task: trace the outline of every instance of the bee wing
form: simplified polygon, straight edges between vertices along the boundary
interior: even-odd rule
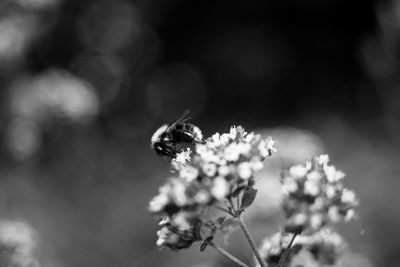
[[[176,121],[169,125],[168,128],[169,129],[173,128],[176,124],[185,122],[186,121],[190,119],[189,115],[190,111],[191,110],[185,110]]]

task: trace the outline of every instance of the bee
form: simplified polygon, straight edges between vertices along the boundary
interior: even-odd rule
[[[176,121],[170,124],[165,124],[158,128],[153,135],[151,139],[151,148],[160,156],[165,157],[175,158],[177,153],[181,151],[183,145],[193,145],[196,143],[204,143],[203,138],[201,130],[196,126],[192,124],[187,122],[190,118],[188,117],[189,111],[185,111]]]

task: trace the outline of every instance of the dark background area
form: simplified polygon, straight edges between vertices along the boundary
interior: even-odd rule
[[[150,148],[150,136],[162,123],[171,122],[187,109],[191,111],[192,122],[201,128],[205,136],[228,131],[231,125],[243,125],[246,129],[259,131],[276,139],[281,161],[265,168],[286,167],[312,157],[314,152],[328,152],[334,164],[347,173],[347,184],[356,191],[361,201],[359,221],[339,227],[360,261],[351,266],[398,266],[400,262],[398,251],[400,216],[397,206],[399,185],[400,81],[399,77],[400,19],[400,1],[289,0],[285,1],[222,1],[98,0],[94,1],[66,0],[9,0],[0,3],[0,80],[1,98],[0,129],[1,145],[0,178],[0,220],[18,219],[30,224],[38,232],[37,256],[42,266],[56,267],[147,266],[215,266],[226,264],[214,251],[199,252],[198,246],[176,253],[166,250],[158,251],[155,245],[157,222],[147,211],[148,202],[170,174],[167,161],[158,158]],[[248,219],[259,240],[278,229],[280,215],[272,215],[261,206]],[[239,232],[227,247],[249,262],[251,256]]]

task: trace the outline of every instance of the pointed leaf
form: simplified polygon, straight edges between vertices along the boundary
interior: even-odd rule
[[[205,250],[210,242],[215,238],[212,236],[210,236],[206,238],[202,244],[201,243],[200,250],[201,252]]]
[[[201,235],[201,228],[203,224],[204,223],[200,220],[197,220],[195,224],[194,225],[194,239],[197,240],[202,240]]]
[[[220,225],[225,221],[226,217],[227,216],[222,216],[217,219],[217,223]]]
[[[249,184],[245,189],[242,197],[240,209],[243,210],[244,210],[250,206],[254,201],[257,193],[257,190],[254,188],[252,183],[249,183]]]
[[[245,185],[240,185],[242,186],[238,186],[230,195],[230,197],[234,197],[233,198],[238,196],[246,187]]]

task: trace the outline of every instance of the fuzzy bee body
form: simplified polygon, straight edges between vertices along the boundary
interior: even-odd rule
[[[203,139],[201,131],[198,127],[193,124],[185,122],[190,118],[187,117],[188,113],[186,111],[178,120],[171,124],[163,124],[160,128],[156,130],[151,139],[151,146],[158,155],[162,156],[166,156],[172,158],[176,157],[176,154],[180,152],[182,148],[182,145],[192,145],[196,143],[202,143]]]

